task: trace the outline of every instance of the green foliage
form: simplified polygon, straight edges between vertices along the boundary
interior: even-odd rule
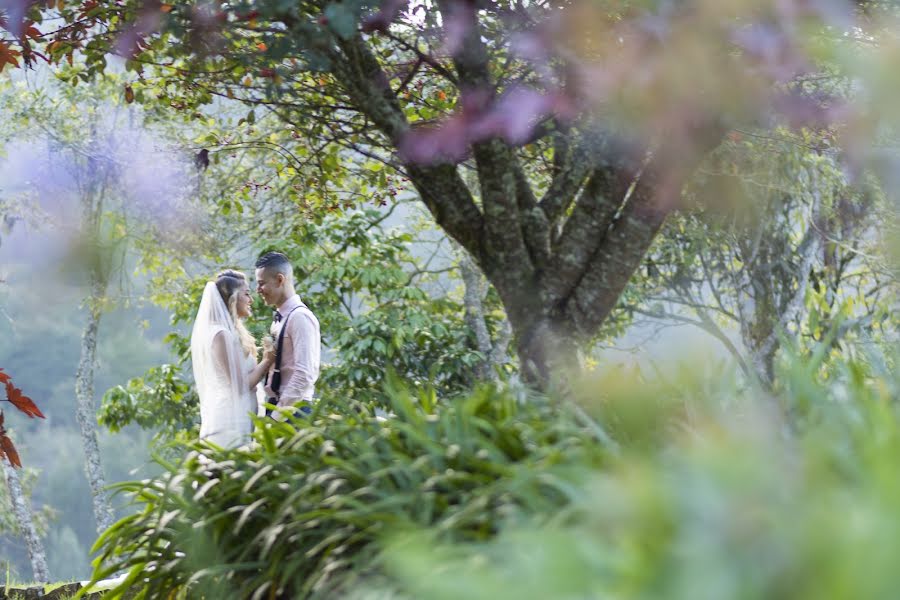
[[[387,228],[383,225],[393,212],[369,208],[334,213],[319,220],[297,223],[290,234],[278,240],[267,240],[267,245],[292,256],[298,292],[320,321],[324,347],[329,351],[317,387],[319,397],[339,400],[348,396],[361,403],[389,404],[383,385],[386,372],[392,372],[415,385],[429,385],[441,399],[464,392],[475,383],[474,366],[484,358],[474,347],[473,335],[465,322],[463,304],[451,295],[444,295],[443,288],[457,284],[450,265],[433,266],[430,259],[417,256],[426,248],[443,243],[441,239],[414,249],[416,227]],[[190,359],[189,336],[175,330],[166,338],[177,360],[176,366],[164,365],[105,393],[99,421],[115,431],[131,423],[150,429],[161,429],[160,439],[169,439],[193,427],[197,401],[184,370]],[[191,324],[206,276],[186,282],[179,293],[166,292],[173,325]],[[247,326],[258,340],[268,331],[271,311],[258,300]],[[489,330],[496,330],[503,315],[496,295],[489,295],[485,305],[494,310],[487,315]]]
[[[796,339],[809,350],[840,324],[835,344],[861,330],[885,332],[893,327],[890,307],[897,283],[888,275],[883,252],[878,247],[877,229],[885,219],[886,205],[883,189],[868,172],[849,179],[829,133],[793,132],[779,129],[772,132],[732,132],[727,141],[709,156],[685,192],[690,209],[670,220],[645,259],[642,275],[633,279],[623,301],[626,311],[696,325],[719,339],[746,371],[771,384],[773,364],[779,346],[774,338],[785,335]]]
[[[124,386],[120,385],[110,389],[104,395],[98,417],[99,423],[114,432],[120,431],[123,427],[133,423],[144,429],[154,430],[164,437],[172,437],[179,431],[193,429],[196,422],[199,402],[195,391],[189,383],[182,378],[180,369],[176,365],[166,364],[149,369],[144,376],[131,379]]]
[[[372,208],[326,217],[319,223],[309,223],[284,245],[289,256],[295,257],[296,278],[308,292],[303,294],[304,300],[316,313],[322,325],[323,341],[334,353],[335,358],[324,370],[318,389],[322,393],[338,397],[351,397],[358,401],[375,400],[385,402],[382,392],[385,373],[391,370],[414,384],[429,382],[442,397],[465,390],[474,383],[473,366],[483,358],[474,348],[471,332],[463,320],[464,308],[459,301],[428,289],[437,287],[437,277],[451,269],[430,267],[429,260],[414,255],[414,229],[385,229],[381,224],[390,214]]]
[[[397,387],[391,393],[395,416],[378,421],[354,405],[321,404],[309,420],[291,425],[260,421],[252,448],[218,452],[201,444],[191,444],[186,458],[178,464],[164,464],[167,473],[154,480],[121,484],[117,489],[133,494],[139,511],[116,524],[98,540],[95,580],[125,568],[130,576],[110,597],[116,598],[131,585],[142,586],[141,597],[153,598],[180,590],[207,598],[327,595],[377,571],[381,536],[419,526],[433,526],[439,539],[480,541],[494,536],[502,525],[533,515],[551,516],[577,493],[580,467],[599,467],[606,453],[567,413],[540,400],[521,405],[510,395],[486,386],[463,399],[440,406],[427,394],[415,398]]]
[[[864,351],[845,358],[829,377],[821,377],[816,362],[794,359],[781,375],[789,384],[778,403],[802,416],[799,428],[791,434],[778,414],[751,394],[742,398],[729,385],[713,390],[681,374],[672,381],[678,388],[664,391],[660,383],[639,386],[621,381],[609,400],[591,406],[596,415],[631,414],[629,430],[643,432],[653,445],[625,443],[610,465],[588,480],[569,509],[548,524],[513,525],[488,543],[441,544],[430,531],[394,536],[384,561],[403,597],[436,599],[649,598],[695,599],[702,598],[893,598],[900,581],[895,566],[900,557],[897,469],[900,465],[900,380],[878,354]],[[350,598],[366,598],[364,591]]]
[[[327,405],[294,432],[289,425],[267,425],[257,434],[258,448],[217,453],[196,444],[183,464],[169,466],[163,479],[121,486],[135,495],[144,512],[121,522],[98,546],[110,568],[131,568],[136,577],[146,575],[145,564],[161,565],[148,580],[146,593],[189,586],[212,597],[244,597],[277,589],[291,597],[337,593],[349,598],[579,598],[611,595],[620,598],[890,598],[899,583],[894,566],[900,558],[897,470],[900,466],[900,384],[893,354],[881,354],[875,341],[849,346],[832,357],[831,330],[810,354],[797,345],[787,347],[774,397],[743,386],[731,370],[700,378],[695,373],[699,357],[690,357],[649,379],[638,369],[607,372],[573,386],[573,393],[616,442],[615,451],[604,450],[558,408],[539,402],[523,406],[493,389],[483,389],[469,398],[439,406],[427,393],[412,401],[405,392],[392,391],[397,416],[379,424],[356,406]]]

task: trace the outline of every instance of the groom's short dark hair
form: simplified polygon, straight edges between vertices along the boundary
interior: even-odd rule
[[[286,255],[280,252],[269,252],[259,257],[254,266],[258,269],[262,268],[268,271],[280,272],[286,275],[291,275],[293,270],[290,261]]]

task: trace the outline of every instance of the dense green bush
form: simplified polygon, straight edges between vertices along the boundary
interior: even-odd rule
[[[199,402],[196,392],[190,383],[182,378],[180,369],[177,365],[166,364],[149,369],[142,377],[131,378],[126,384],[111,388],[104,394],[97,421],[114,433],[131,424],[135,424],[144,429],[156,431],[159,439],[173,439],[180,431],[191,431],[196,433]]]
[[[167,472],[159,479],[118,485],[119,489],[134,494],[139,511],[119,522],[97,541],[96,580],[126,568],[131,574],[118,591],[141,585],[143,597],[158,598],[179,590],[193,598],[296,598],[342,590],[358,578],[379,574],[380,541],[387,534],[428,526],[447,542],[489,540],[503,525],[538,515],[553,515],[576,495],[584,467],[598,467],[606,455],[598,443],[565,412],[537,399],[522,405],[509,394],[488,387],[438,408],[432,394],[424,393],[414,399],[401,389],[391,391],[395,415],[385,420],[373,419],[365,410],[321,404],[310,420],[291,425],[260,421],[253,449],[214,451],[200,444],[192,445],[183,463],[163,465]]]
[[[587,482],[568,510],[550,523],[512,526],[487,543],[441,544],[429,530],[395,537],[385,555],[385,568],[405,597],[454,600],[625,598],[710,599],[895,598],[900,588],[900,454],[900,383],[886,360],[854,349],[822,371],[820,356],[787,364],[780,396],[767,398],[722,384],[675,375],[669,382],[637,383],[625,373],[603,380],[606,401],[588,406],[606,418],[615,437],[626,440],[619,453]],[[371,590],[362,590],[351,598],[371,597]]]
[[[169,466],[164,479],[121,486],[135,493],[143,511],[120,522],[99,541],[98,578],[116,569],[131,569],[131,579],[149,598],[189,588],[188,597],[301,597],[478,599],[653,598],[891,598],[900,587],[900,477],[900,382],[892,362],[868,346],[850,347],[827,359],[825,351],[785,359],[775,395],[749,387],[730,371],[714,372],[698,357],[648,378],[637,369],[617,369],[569,386],[588,416],[603,424],[615,445],[602,444],[584,416],[576,422],[565,407],[535,400],[519,405],[510,394],[488,388],[438,409],[428,393],[414,400],[394,389],[395,417],[379,423],[362,411],[325,406],[295,433],[288,425],[271,424],[260,429],[257,449],[211,453],[197,445],[182,464]]]

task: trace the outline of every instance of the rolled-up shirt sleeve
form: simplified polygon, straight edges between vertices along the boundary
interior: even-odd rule
[[[318,378],[320,369],[320,335],[318,319],[307,309],[299,308],[288,320],[287,325],[291,344],[290,349],[290,356],[284,356],[289,361],[290,369],[280,387],[279,400],[278,404],[282,406],[294,404],[299,401],[309,401],[313,398],[315,384]],[[289,370],[283,368],[283,372]]]

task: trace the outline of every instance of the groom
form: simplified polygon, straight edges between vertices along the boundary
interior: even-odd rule
[[[276,308],[273,322],[270,328],[277,349],[279,336],[284,328],[283,344],[281,351],[267,377],[265,390],[268,402],[277,404],[279,410],[272,417],[283,421],[283,415],[299,412],[307,414],[311,411],[315,383],[319,376],[320,364],[320,330],[318,320],[294,291],[292,266],[287,256],[279,252],[270,252],[260,257],[256,263],[257,291],[267,305]],[[274,371],[280,360],[280,382]]]

